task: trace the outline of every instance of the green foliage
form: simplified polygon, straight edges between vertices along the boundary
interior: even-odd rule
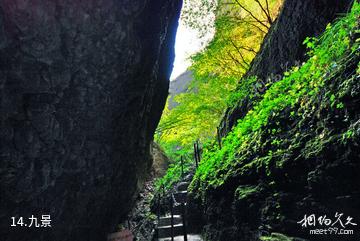
[[[277,233],[272,233],[271,236],[264,236],[260,237],[260,240],[265,241],[293,241],[294,239],[287,236],[283,234]]]
[[[240,186],[236,189],[235,193],[236,199],[245,199],[249,196],[255,193],[258,193],[260,190],[258,186],[251,186],[245,185],[247,186]]]
[[[258,81],[256,77],[251,77],[247,79],[244,79],[239,83],[237,88],[233,91],[230,94],[227,99],[227,106],[231,107],[235,105],[240,100],[242,100],[246,98],[252,99],[256,97],[260,96],[259,89],[263,87],[261,85]]]
[[[204,150],[203,159],[196,173],[191,189],[203,192],[210,187],[215,188],[223,184],[227,178],[236,172],[238,176],[252,169],[271,165],[275,159],[279,161],[286,151],[278,146],[282,143],[278,140],[268,143],[260,138],[265,130],[269,134],[276,132],[281,129],[281,122],[271,122],[271,128],[268,120],[278,118],[288,112],[286,118],[290,119],[296,115],[301,116],[307,116],[306,112],[300,114],[299,110],[305,110],[310,100],[316,98],[326,82],[334,77],[353,55],[359,55],[359,41],[351,41],[351,34],[358,29],[358,19],[360,12],[360,4],[355,2],[352,12],[333,25],[329,25],[323,35],[317,39],[309,38],[304,41],[309,50],[309,60],[300,67],[295,67],[281,80],[275,83],[267,89],[261,100],[257,102],[244,118],[240,119],[234,129],[223,140],[223,146],[221,150],[208,145]],[[244,162],[246,158],[257,152],[255,148],[264,144],[267,143],[269,151],[260,157],[248,162]],[[327,93],[327,97],[331,107],[338,108],[343,107],[338,100],[340,93]],[[320,146],[322,137],[318,137],[320,145],[315,143],[312,147]],[[352,133],[344,133],[344,137],[351,137]],[[282,165],[281,160],[276,165]]]
[[[202,142],[213,139],[216,133],[216,129],[225,109],[229,104],[246,96],[250,89],[256,88],[256,81],[254,77],[242,82],[239,91],[235,91],[239,80],[246,71],[259,48],[267,28],[261,28],[261,23],[252,20],[252,16],[266,23],[266,14],[270,14],[273,20],[276,16],[281,0],[270,0],[269,11],[262,11],[258,3],[251,1],[239,1],[242,7],[236,2],[219,1],[215,3],[209,0],[201,0],[197,1],[185,1],[182,17],[189,26],[196,28],[201,28],[201,23],[207,13],[216,12],[216,19],[215,23],[216,33],[213,39],[205,49],[192,57],[192,64],[191,68],[194,78],[188,91],[173,98],[180,104],[170,111],[166,106],[155,136],[156,140],[171,158],[178,160],[182,152],[191,152],[193,142],[199,138]],[[267,1],[258,1],[265,6]]]
[[[168,148],[171,146],[176,147],[181,146],[185,149],[189,150],[196,139],[206,140],[214,136],[216,127],[223,112],[226,107],[226,99],[236,85],[236,78],[221,78],[209,77],[204,81],[192,86],[192,88],[189,92],[177,95],[174,100],[181,104],[170,111],[166,110],[163,114],[161,121],[158,127],[156,138],[157,142],[161,144],[166,151],[173,152],[175,148]]]
[[[182,13],[181,17],[185,24],[189,27],[197,30],[200,36],[204,36],[213,28],[212,24],[213,22],[213,16],[216,10],[217,6],[217,0],[184,0],[183,2]]]
[[[181,175],[181,162],[171,163],[165,175],[165,176],[160,179],[159,178],[155,184],[155,187],[157,191],[161,190],[161,188],[164,188],[166,192],[167,191],[170,190],[173,185],[181,180],[182,176]],[[191,168],[193,163],[191,159],[184,159],[183,168],[183,170],[185,175],[189,172]]]

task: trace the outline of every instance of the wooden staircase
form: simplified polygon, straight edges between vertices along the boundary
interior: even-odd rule
[[[175,192],[170,195],[169,205],[170,209],[165,215],[158,218],[158,222],[156,230],[158,238],[157,241],[203,241],[199,235],[191,235],[187,234],[186,226],[186,216],[187,194],[187,189],[189,185],[189,181],[185,181],[177,184],[175,188]]]

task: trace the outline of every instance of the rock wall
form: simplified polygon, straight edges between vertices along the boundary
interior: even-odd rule
[[[314,98],[305,98],[293,107],[288,106],[267,119],[267,124],[260,128],[245,149],[234,150],[233,163],[220,163],[226,167],[209,179],[195,178],[190,188],[188,212],[189,226],[203,232],[208,240],[224,241],[295,240],[327,241],[360,240],[359,226],[347,226],[353,230],[355,235],[310,235],[309,229],[321,228],[319,221],[315,226],[304,228],[298,222],[314,213],[317,218],[325,216],[335,222],[337,213],[343,213],[342,219],[360,220],[360,188],[358,184],[358,176],[360,152],[359,145],[360,123],[359,119],[360,87],[358,68],[360,51],[354,52],[343,58],[348,60],[340,63],[338,69],[329,69],[328,78],[325,85]],[[304,52],[299,50],[303,39],[298,39],[310,30],[320,28],[324,31],[327,23],[323,21],[308,21],[317,18],[313,14],[318,13],[328,17],[329,22],[349,9],[350,2],[318,1],[297,1],[287,0],[279,17],[266,39],[259,54],[255,59],[248,75],[257,75],[262,78],[273,73],[278,74],[282,71],[281,63],[292,63],[299,57],[304,60]],[[223,130],[226,134],[235,122],[246,114],[252,104],[247,100],[243,100],[233,109],[229,109],[223,123]],[[331,95],[340,96],[339,101],[344,106],[335,108],[329,99]],[[354,43],[359,37],[358,31],[351,31],[350,43]],[[216,177],[221,181],[214,185],[202,185],[207,182],[216,181]],[[276,154],[267,159],[268,155],[281,149],[285,152]],[[279,140],[279,146],[273,147],[272,140]],[[273,233],[283,233],[292,238]],[[299,36],[295,42],[293,36]],[[348,139],[344,133],[348,133]],[[294,113],[294,117],[289,117]]]
[[[116,225],[122,221],[131,207],[139,185],[150,170],[149,145],[163,109],[168,92],[168,80],[172,67],[174,38],[181,6],[181,0],[98,0],[76,1],[64,0],[48,1],[26,0],[1,0],[0,5],[0,92],[0,232],[1,240],[7,241],[58,240],[104,240],[106,233],[112,231]],[[28,223],[31,215],[39,217],[43,214],[51,214],[52,228],[10,228],[12,216],[21,217]]]
[[[305,54],[306,52],[305,46],[302,44],[306,37],[310,37],[317,36],[323,32],[327,24],[331,22],[336,18],[341,16],[341,13],[348,12],[353,0],[336,1],[338,0],[307,0],[303,1],[293,0],[285,0],[282,9],[278,18],[270,29],[263,42],[261,48],[244,77],[257,76],[261,85],[274,82],[286,71],[293,66],[303,62],[306,58]],[[252,104],[247,98],[239,101],[235,107],[227,109],[220,126],[223,137],[227,134],[236,123],[237,120],[243,118],[247,111],[251,108]]]
[[[152,142],[151,147],[151,154],[153,162],[152,167],[152,172],[150,177],[148,178],[152,179],[159,178],[165,175],[170,163],[170,161],[169,157],[167,157],[165,152],[162,149],[160,145],[155,142]]]
[[[302,107],[286,108],[278,115],[269,119],[268,125],[260,131],[259,138],[254,140],[251,144],[250,155],[240,153],[245,156],[244,162],[233,166],[226,175],[228,176],[222,185],[207,189],[203,199],[197,197],[195,191],[189,198],[189,226],[195,226],[203,232],[208,240],[227,241],[256,241],[263,240],[280,241],[360,241],[360,235],[358,225],[360,218],[360,188],[358,184],[360,165],[359,161],[360,155],[360,115],[358,107],[360,103],[360,84],[358,75],[356,71],[360,58],[358,53],[343,65],[338,72],[334,72],[334,77],[330,79],[319,95]],[[271,147],[271,142],[276,139],[281,140],[281,146],[286,150],[283,155],[275,155],[268,164],[258,161],[268,152],[277,150]],[[339,231],[320,235],[310,234],[310,230],[328,228],[320,222],[325,216]],[[344,108],[340,109],[333,108],[325,93],[340,94]],[[313,226],[307,223],[303,228],[305,214],[308,222],[312,214],[316,219]],[[277,123],[281,123],[281,132],[274,134],[269,134],[269,130],[276,128]],[[306,114],[296,118],[288,118],[292,111]],[[353,234],[347,235],[341,235],[342,230],[353,230]],[[343,225],[336,223],[338,214]],[[349,220],[357,225],[344,225]],[[283,238],[275,233],[287,234]],[[351,133],[351,137],[347,138],[345,133]],[[235,158],[234,163],[239,162]]]

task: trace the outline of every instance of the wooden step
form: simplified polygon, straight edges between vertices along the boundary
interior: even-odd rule
[[[164,226],[172,225],[171,224],[171,216],[166,216],[164,217],[160,217],[159,223],[158,225],[159,227]],[[180,224],[182,223],[182,219],[180,215],[174,215],[174,220],[173,218],[174,225]]]
[[[190,241],[203,241],[203,240],[200,235],[198,235],[188,234],[187,236],[187,240]],[[174,236],[174,241],[184,241],[184,236],[176,236],[175,238]],[[169,238],[161,238],[157,240],[159,241],[171,241],[171,237]]]
[[[162,226],[157,228],[158,230],[158,238],[164,238],[171,237],[172,233],[172,230],[171,225],[167,225],[169,226]],[[179,236],[183,234],[183,225],[181,224],[176,224],[178,225],[174,225],[173,234],[175,236]]]

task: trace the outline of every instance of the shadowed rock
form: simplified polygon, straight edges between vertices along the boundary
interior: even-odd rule
[[[0,4],[0,147],[0,236],[3,241],[62,240],[103,240],[108,232],[124,219],[140,186],[150,169],[149,145],[158,122],[167,96],[169,78],[172,66],[174,37],[182,1],[133,0],[47,1],[2,0]],[[52,228],[10,228],[11,216],[24,216],[24,222],[29,223],[28,217],[33,215],[41,219],[41,214],[51,214]]]

